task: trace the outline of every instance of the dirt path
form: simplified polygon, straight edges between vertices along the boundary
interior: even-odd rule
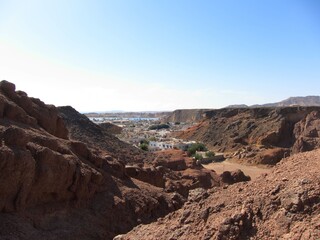
[[[204,163],[203,167],[216,171],[219,175],[220,174],[225,171],[234,171],[238,169],[239,169],[245,173],[245,175],[249,175],[252,179],[258,178],[257,177],[264,173],[268,173],[273,169],[269,168],[266,168],[254,166],[244,165],[237,163],[231,162],[227,160],[226,161],[214,163],[207,164],[205,165]]]

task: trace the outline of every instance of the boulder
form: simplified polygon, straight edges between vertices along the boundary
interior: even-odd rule
[[[250,176],[246,176],[239,168],[238,170],[230,172],[231,171],[225,171],[220,175],[222,183],[233,184],[239,182],[243,182],[252,180],[251,179]]]

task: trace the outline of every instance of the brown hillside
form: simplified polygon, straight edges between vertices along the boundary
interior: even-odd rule
[[[115,158],[117,149],[121,143],[109,138],[104,141],[100,148],[78,141],[72,131],[78,127],[73,128],[61,117],[58,109],[53,106],[45,104],[38,99],[29,98],[25,92],[15,91],[15,86],[3,80],[0,84],[0,211],[0,239],[111,239],[114,235],[126,232],[139,223],[151,221],[180,207],[183,200],[179,194],[165,194],[164,190],[131,178],[126,175],[124,164]],[[107,147],[107,141],[116,145]],[[69,139],[68,128],[71,130]],[[124,144],[119,147],[127,148]]]
[[[57,107],[60,115],[64,121],[69,131],[69,137],[74,140],[82,142],[93,148],[99,148],[109,152],[112,156],[126,163],[129,162],[142,163],[146,161],[151,162],[153,158],[152,154],[141,150],[131,145],[120,140],[112,134],[105,131],[105,129],[89,120],[89,118],[82,114],[81,114],[71,107],[68,106],[64,107]]]
[[[105,122],[103,123],[99,123],[99,126],[103,128],[107,133],[114,134],[120,134],[122,131],[122,127],[121,127],[109,122]]]
[[[167,214],[181,207],[190,190],[199,187],[208,188],[222,184],[220,177],[214,172],[195,165],[193,159],[181,157],[187,167],[177,169],[168,162],[176,161],[165,155],[159,160],[158,156],[144,152],[123,142],[94,123],[71,107],[65,107],[57,108],[51,105],[46,105],[38,99],[28,97],[26,93],[19,91],[15,91],[15,85],[3,80],[0,85],[0,239],[110,239],[117,234],[127,232],[139,223],[147,223]]]
[[[266,174],[251,182],[235,184],[226,188],[215,188],[208,190],[196,189],[190,193],[188,201],[183,208],[164,217],[159,219],[155,222],[147,225],[140,225],[127,234],[117,238],[118,240],[159,239],[177,239],[186,240],[211,239],[215,240],[246,239],[269,240],[288,239],[315,240],[320,239],[320,150],[315,150],[311,152],[298,154],[284,160],[274,168],[270,174]]]
[[[196,187],[203,187],[207,188],[220,185],[220,180],[216,173],[194,165],[188,165],[188,167],[177,171],[166,164],[171,158],[163,152],[160,152],[164,161],[160,163],[155,160],[160,157],[152,153],[143,151],[127,143],[123,142],[113,135],[108,133],[98,125],[95,124],[89,120],[86,116],[79,113],[71,107],[59,107],[58,109],[70,133],[70,138],[85,143],[92,148],[101,149],[108,152],[112,157],[116,159],[125,166],[125,171],[128,176],[164,189],[168,192],[178,192],[184,196],[188,196],[188,191]],[[192,168],[192,174],[190,175],[183,173],[191,170],[188,168]],[[190,158],[186,158],[182,161],[190,161]]]
[[[176,110],[170,113],[164,118],[163,117],[163,122],[196,122],[202,119],[203,119],[204,115],[203,114],[209,109],[179,109],[181,110]]]
[[[190,140],[195,140],[203,142],[211,149],[215,151],[230,153],[229,155],[241,161],[255,163],[274,164],[284,157],[292,153],[311,150],[320,147],[320,129],[319,125],[320,107],[287,107],[285,108],[254,108],[224,109],[214,110],[206,112],[206,118],[196,125],[182,132],[177,134],[177,137]]]

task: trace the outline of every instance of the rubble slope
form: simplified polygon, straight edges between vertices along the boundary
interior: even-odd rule
[[[297,154],[283,160],[275,166],[272,172],[264,175],[251,182],[238,183],[224,188],[214,188],[210,190],[196,189],[189,194],[188,202],[182,208],[151,224],[137,226],[133,230],[117,239],[183,239],[215,239],[219,240],[226,239],[269,239],[304,239],[313,240],[320,239],[320,150],[316,150]]]

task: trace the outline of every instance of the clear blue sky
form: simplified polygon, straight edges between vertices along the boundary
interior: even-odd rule
[[[26,91],[30,96],[37,97],[48,103],[59,105],[73,105],[78,111],[129,110],[171,110],[179,108],[217,108],[236,103],[252,104],[279,101],[291,96],[320,95],[320,1],[316,0],[192,0],[115,0],[111,1],[51,0],[9,1],[0,0],[0,78],[16,83],[17,88]]]

